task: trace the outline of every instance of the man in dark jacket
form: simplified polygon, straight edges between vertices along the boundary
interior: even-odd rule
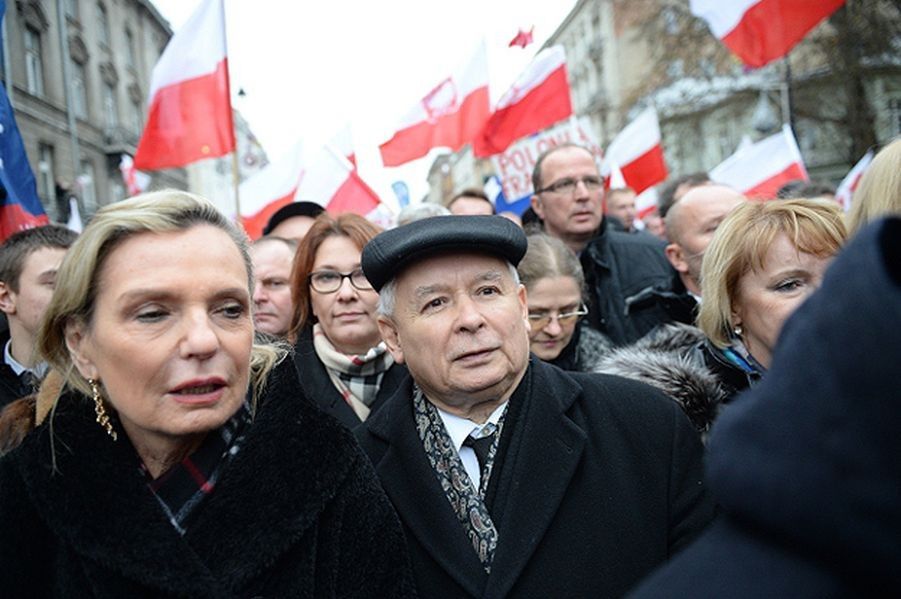
[[[769,373],[742,400],[726,409],[714,428],[709,446],[707,479],[725,515],[685,551],[640,587],[634,597],[835,597],[900,596],[901,587],[901,478],[898,473],[901,372],[901,337],[896,333],[901,327],[901,218],[876,223],[860,233],[828,269],[821,288],[785,323]]]
[[[0,408],[17,399],[33,392],[46,367],[36,356],[34,345],[41,319],[53,293],[57,270],[68,248],[75,240],[77,234],[61,226],[48,225],[18,232],[9,237],[0,248],[0,308],[7,317],[10,330],[0,333],[0,349],[3,353],[3,358],[0,362]]]
[[[633,342],[660,324],[674,321],[691,323],[695,301],[683,290],[673,289],[676,274],[664,255],[664,243],[651,235],[630,235],[604,227],[602,209],[603,183],[593,156],[586,148],[573,144],[562,144],[547,151],[538,158],[533,173],[533,188],[532,207],[543,222],[547,233],[564,241],[581,259],[590,301],[588,321],[591,326],[604,333],[619,345]]]
[[[498,216],[452,216],[418,221],[379,235],[364,248],[361,265],[373,287],[380,291],[379,328],[396,362],[406,364],[411,375],[392,398],[356,432],[403,524],[420,594],[425,597],[619,597],[642,576],[687,543],[712,518],[712,506],[700,483],[701,446],[693,429],[676,405],[646,385],[610,376],[565,372],[529,356],[526,290],[518,283],[515,267],[526,250],[526,238],[517,226]]]

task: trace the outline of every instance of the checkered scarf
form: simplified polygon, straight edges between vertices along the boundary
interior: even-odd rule
[[[196,513],[196,509],[213,490],[224,468],[239,451],[248,425],[252,418],[249,404],[245,402],[235,415],[216,431],[209,433],[198,449],[156,479],[152,478],[142,462],[140,468],[147,481],[148,488],[152,491],[173,526],[181,536],[185,534],[191,516]]]
[[[394,361],[383,341],[363,355],[348,355],[337,350],[328,339],[317,322],[313,327],[313,343],[315,352],[325,367],[332,382],[344,399],[362,421],[366,420],[370,412],[370,407],[375,400],[385,371],[393,365]]]

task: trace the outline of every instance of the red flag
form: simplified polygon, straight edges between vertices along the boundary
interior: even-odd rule
[[[153,70],[147,121],[134,158],[135,168],[147,171],[178,167],[206,158],[221,156],[234,150],[235,144],[229,93],[223,0],[204,0],[192,16],[171,39]]]
[[[503,152],[517,139],[537,132],[572,115],[572,108],[566,66],[565,54],[562,46],[552,46],[539,53],[499,102],[497,108],[473,143],[473,152],[476,157],[485,157]]]
[[[518,46],[524,48],[533,42],[533,36],[534,26],[527,32],[521,29],[519,29],[515,37],[508,43],[508,47]]]
[[[434,88],[404,117],[398,129],[390,140],[379,146],[384,166],[397,166],[426,155],[434,147],[448,147],[454,152],[473,140],[489,117],[488,73],[485,46],[483,42],[468,65],[457,73],[445,79]]]
[[[780,187],[790,181],[800,179],[805,181],[809,179],[804,163],[790,126],[784,124],[781,132],[738,150],[709,173],[711,180],[728,185],[748,196],[766,199],[774,199]]]
[[[690,0],[691,12],[707,22],[713,34],[717,37],[749,67],[760,67],[787,54],[810,30],[844,4],[844,0]]]
[[[652,186],[665,180],[668,174],[663,155],[661,134],[656,110],[650,107],[641,113],[614,138],[607,150],[602,167],[602,174],[608,178],[614,167],[618,167],[626,184],[639,194]]]
[[[305,155],[299,143],[287,155],[272,163],[241,184],[240,191],[242,199],[242,220],[245,230],[252,239],[259,237],[272,214],[288,203],[301,200],[320,204],[330,213],[352,212],[365,216],[378,207],[380,201],[377,195],[362,179],[351,162],[337,150],[326,145],[309,156]]]
[[[874,154],[873,150],[869,150],[858,162],[845,177],[838,186],[835,196],[836,201],[841,205],[844,211],[850,210],[853,194],[857,187],[864,173],[874,158]]]

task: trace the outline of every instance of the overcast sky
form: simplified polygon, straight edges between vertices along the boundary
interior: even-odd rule
[[[324,3],[289,0],[225,0],[233,104],[244,116],[272,160],[302,138],[306,146],[325,142],[346,123],[351,123],[361,174],[391,206],[395,204],[390,184],[398,179],[407,181],[414,202],[427,192],[426,173],[436,154],[395,169],[382,168],[377,146],[392,135],[397,120],[469,55],[483,36],[487,41],[493,101],[501,95],[571,10],[576,0],[406,0],[332,0]],[[152,0],[176,31],[198,4],[200,0]],[[525,49],[505,47],[519,28],[535,27],[535,43]],[[233,97],[241,87],[247,92],[244,98]]]

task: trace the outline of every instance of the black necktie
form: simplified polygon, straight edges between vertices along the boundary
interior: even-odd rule
[[[481,474],[484,475],[484,474],[489,452],[495,438],[493,433],[481,438],[476,439],[471,436],[467,436],[463,442],[463,446],[472,448],[476,455]]]

